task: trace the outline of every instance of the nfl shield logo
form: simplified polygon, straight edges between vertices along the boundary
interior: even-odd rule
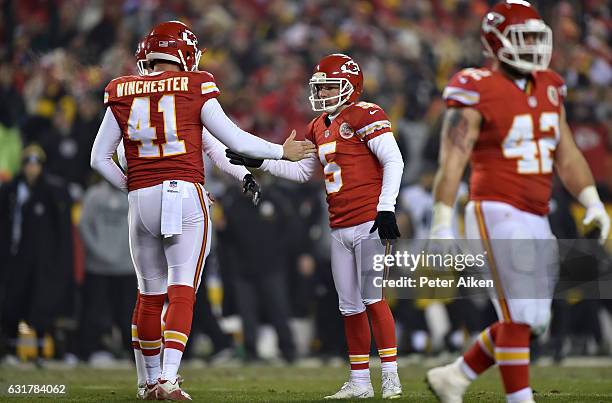
[[[171,188],[176,188],[178,185],[177,181],[170,181],[169,186]]]

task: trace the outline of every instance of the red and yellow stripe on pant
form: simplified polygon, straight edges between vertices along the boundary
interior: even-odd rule
[[[499,275],[490,241],[490,239],[486,225],[485,219],[482,210],[482,206],[480,201],[475,201],[475,211],[480,234],[483,244],[488,256],[489,265],[494,282],[498,301],[501,309],[504,322],[512,322],[510,311],[507,302]]]

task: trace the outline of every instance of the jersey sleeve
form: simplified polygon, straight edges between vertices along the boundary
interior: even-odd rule
[[[560,98],[560,103],[563,103],[567,95],[567,87],[563,78],[557,73],[551,70],[547,70],[545,73],[549,76],[549,79],[557,89],[557,92]]]
[[[210,73],[203,71],[197,74],[198,79],[195,82],[196,88],[194,88],[194,91],[201,95],[203,102],[205,102],[210,99],[216,98],[220,95],[220,91],[215,81],[214,76]]]
[[[391,124],[389,118],[381,107],[372,103],[360,102],[356,104],[355,113],[356,115],[354,119],[356,120],[355,131],[356,136],[363,141],[367,142],[385,133],[391,132]]]
[[[307,126],[306,129],[305,136],[305,140],[309,140],[310,142],[315,143],[314,127],[314,123],[316,119],[316,118],[312,120],[311,120]]]
[[[117,79],[114,79],[108,83],[104,90],[104,97],[103,101],[105,107],[111,106],[116,100],[117,95],[116,92],[116,87]]]
[[[478,108],[481,102],[481,95],[477,83],[478,79],[470,72],[479,71],[474,69],[464,69],[453,76],[443,91],[443,99],[445,100],[447,107],[473,107]]]

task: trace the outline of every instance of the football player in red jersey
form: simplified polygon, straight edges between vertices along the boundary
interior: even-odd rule
[[[522,243],[518,239],[554,240],[547,217],[554,168],[564,185],[586,208],[585,225],[595,223],[601,230],[601,241],[607,239],[610,226],[610,220],[598,195],[588,165],[576,146],[566,120],[563,104],[566,88],[561,77],[548,68],[552,50],[552,33],[534,8],[527,1],[511,0],[495,4],[482,21],[481,36],[486,52],[493,60],[492,68],[468,69],[458,72],[442,93],[448,107],[443,124],[439,166],[434,185],[434,206],[431,231],[431,238],[452,238],[451,225],[452,207],[466,163],[471,162],[470,201],[466,209],[466,238],[478,239],[479,248],[487,252],[489,276],[494,279],[496,295],[491,296],[500,320],[484,330],[471,348],[454,363],[427,371],[427,381],[441,402],[460,402],[470,382],[492,365],[497,364],[500,371],[508,402],[534,402],[528,374],[530,337],[544,332],[550,320],[551,294],[543,290],[551,288],[557,267],[556,250],[552,242],[540,250],[530,250],[536,242]],[[512,246],[521,245],[514,253],[508,243],[494,242],[500,239],[514,239]],[[522,298],[513,298],[519,289],[523,290]],[[532,293],[525,299],[525,290]]]
[[[146,58],[153,72],[144,76],[125,76],[112,80],[105,89],[106,113],[92,148],[91,165],[115,186],[128,191],[129,209],[130,246],[134,265],[137,271],[141,295],[137,321],[139,343],[144,357],[147,375],[147,398],[182,400],[191,399],[178,385],[177,372],[190,331],[196,290],[200,283],[202,268],[210,247],[210,233],[209,200],[203,188],[202,136],[203,126],[230,147],[239,147],[243,152],[255,157],[278,159],[300,160],[314,151],[314,146],[306,142],[297,142],[292,135],[282,146],[267,142],[241,130],[226,116],[217,100],[219,90],[211,74],[197,70],[201,52],[197,47],[197,38],[184,23],[176,21],[160,23],[148,35],[145,42]],[[128,168],[127,177],[111,159],[121,139],[124,145]],[[161,334],[160,317],[166,295],[169,301],[166,325],[164,331],[165,349],[162,367],[160,363]]]
[[[202,135],[202,143],[203,153],[220,169],[224,172],[242,181],[243,187],[243,192],[252,198],[253,203],[257,205],[261,197],[259,184],[254,179],[252,175],[246,168],[230,164],[225,157],[225,145],[218,140],[205,128],[203,128]],[[144,359],[140,345],[137,323],[141,294],[138,292],[135,306],[133,311],[131,328],[132,340],[132,344],[134,352],[137,374],[137,398],[144,399],[147,393],[146,381],[147,377]],[[146,38],[139,42],[135,54],[137,71],[142,77],[152,72],[147,61],[145,49],[146,39]],[[120,142],[117,149],[118,160],[125,173],[128,169],[123,142]],[[180,375],[177,375],[179,385],[183,383]]]
[[[364,284],[371,273],[373,253],[384,254],[380,240],[394,240],[400,235],[395,221],[395,206],[403,171],[403,160],[385,112],[376,104],[358,101],[363,89],[363,74],[357,63],[347,55],[333,54],[321,59],[309,82],[311,90],[310,102],[314,111],[324,112],[309,123],[305,137],[316,145],[318,155],[295,163],[282,161],[256,160],[244,157],[232,150],[226,152],[232,163],[256,167],[277,176],[304,183],[312,176],[317,165],[322,164],[328,201],[332,241],[331,255],[333,279],[339,296],[339,308],[343,316],[351,369],[350,378],[336,394],[326,397],[333,399],[372,397],[374,395],[370,379],[369,367],[370,335],[372,329],[382,364],[382,398],[398,398],[403,391],[397,374],[395,328],[393,316],[383,296],[363,295]],[[371,330],[368,317],[373,325]]]

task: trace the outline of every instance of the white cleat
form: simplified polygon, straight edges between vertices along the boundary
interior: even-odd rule
[[[367,384],[361,384],[354,382],[350,381],[345,383],[338,392],[332,395],[326,396],[325,399],[334,400],[340,399],[363,398],[370,398],[374,397],[373,389],[371,383]]]
[[[462,403],[464,394],[470,384],[470,380],[466,376],[461,370],[459,361],[443,366],[434,368],[429,370],[426,375],[426,381],[430,389],[441,403]]]
[[[158,384],[157,382],[153,384],[147,384],[139,385],[138,387],[137,398],[141,400],[157,400],[157,396]]]
[[[402,393],[402,389],[400,381],[397,372],[391,372],[387,373],[382,373],[382,399],[396,399],[401,397]]]
[[[144,398],[146,390],[146,383],[142,383],[144,384],[138,384],[137,389],[137,394],[136,396],[138,400],[145,400]]]
[[[171,400],[175,401],[182,400],[193,400],[189,394],[182,390],[179,384],[178,379],[173,382],[166,380],[161,380],[158,382],[157,393],[157,400]]]

